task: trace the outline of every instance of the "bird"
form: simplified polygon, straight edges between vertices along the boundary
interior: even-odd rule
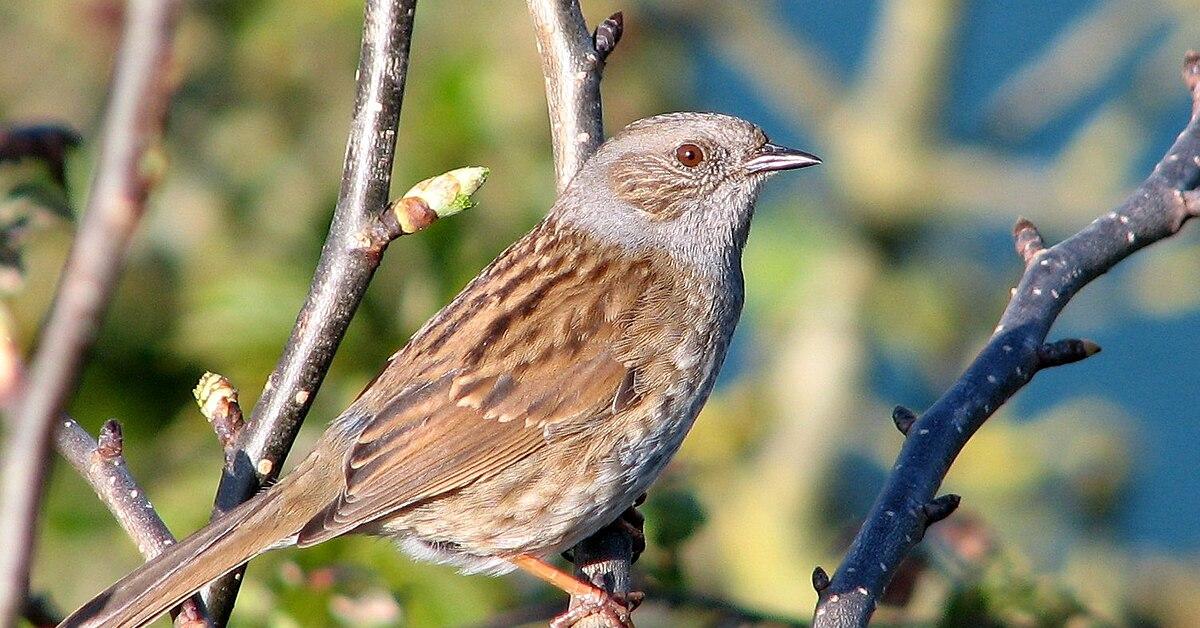
[[[719,113],[676,112],[634,121],[601,145],[566,186],[542,221],[498,256],[388,360],[381,372],[330,425],[309,454],[278,482],[129,574],[66,618],[59,626],[141,626],[215,579],[271,548],[307,547],[347,533],[387,537],[413,558],[452,565],[464,573],[506,574],[518,568],[585,601],[584,608],[629,626],[628,604],[547,561],[613,521],[636,502],[677,451],[714,386],[744,304],[742,256],[761,185],[774,173],[821,164],[817,156],[770,142],[760,126]]]

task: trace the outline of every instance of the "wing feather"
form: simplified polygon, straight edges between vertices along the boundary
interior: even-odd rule
[[[633,370],[648,356],[624,349],[636,312],[654,294],[648,261],[631,258],[615,264],[610,256],[584,255],[595,250],[576,241],[547,241],[545,226],[506,251],[402,349],[347,413],[370,417],[356,435],[345,462],[345,487],[339,497],[300,532],[299,545],[312,545],[420,503],[443,496],[498,473],[519,460],[556,445],[563,435],[628,408],[637,398]]]

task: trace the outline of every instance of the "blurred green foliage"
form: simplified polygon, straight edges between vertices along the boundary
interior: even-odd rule
[[[941,0],[875,2],[860,20],[874,29],[855,80],[839,78],[823,52],[789,28],[783,3],[708,3],[695,0],[583,0],[591,24],[618,9],[626,11],[626,34],[606,71],[604,105],[609,130],[658,111],[734,103],[724,109],[759,120],[778,138],[806,137],[827,166],[771,183],[746,254],[748,305],[725,376],[678,458],[645,506],[650,547],[637,568],[650,595],[638,625],[712,625],[740,616],[745,623],[806,620],[816,599],[809,584],[813,564],[835,565],[900,444],[887,410],[893,403],[919,404],[950,383],[989,331],[1019,270],[1002,233],[1022,211],[1054,235],[1068,234],[1116,202],[1143,175],[1129,163],[1146,144],[1143,112],[1182,102],[1175,69],[1187,41],[1200,46],[1200,19],[1182,2],[1135,3],[1175,25],[1145,67],[1122,74],[1135,96],[1113,97],[1098,106],[1052,159],[1014,156],[997,143],[959,144],[935,123],[949,92],[956,35],[970,26],[972,4]],[[222,373],[239,385],[247,409],[273,366],[303,298],[336,198],[358,53],[361,4],[344,0],[216,0],[188,5],[179,36],[178,90],[166,139],[168,164],[71,412],[92,429],[111,416],[124,422],[129,462],[171,528],[182,535],[207,521],[222,453],[188,392],[206,369]],[[930,534],[901,605],[881,608],[879,622],[909,625],[1188,625],[1200,621],[1195,556],[1146,552],[1119,539],[1114,521],[1138,462],[1137,417],[1108,400],[1082,395],[1016,420],[1005,408],[972,441],[947,481],[991,549],[969,570],[961,566],[972,545]],[[395,170],[397,194],[418,180],[460,165],[484,164],[493,170],[478,207],[392,246],[345,340],[296,448],[302,452],[399,345],[487,262],[537,220],[553,201],[553,174],[539,63],[522,1],[424,2],[418,12]],[[401,557],[383,540],[349,537],[308,550],[269,553],[251,566],[234,624],[250,626],[468,625],[518,607],[563,602],[559,595],[524,577],[468,577]],[[0,4],[0,121],[66,120],[85,139],[68,163],[69,206],[83,207],[120,19],[117,0]],[[60,464],[51,485],[33,585],[63,607],[79,604],[141,561],[87,485]],[[1006,132],[1035,136],[1044,121],[1088,94],[1090,77],[1060,74],[1079,40],[1115,56],[1154,21],[1121,1],[1083,11],[995,97],[993,122]],[[20,225],[24,289],[3,301],[25,347],[33,341],[71,238],[71,223],[34,207],[67,205],[20,193],[45,174],[26,164],[0,166],[0,231]],[[1124,275],[1081,294],[1063,323],[1088,332],[1132,316],[1177,316],[1200,305],[1195,242],[1158,245]],[[1054,87],[1046,98],[1021,99],[1034,85]],[[903,385],[878,383],[901,364]]]

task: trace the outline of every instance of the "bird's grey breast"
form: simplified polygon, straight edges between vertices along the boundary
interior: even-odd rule
[[[726,274],[721,281],[711,282],[703,278],[693,278],[686,295],[687,311],[679,312],[676,320],[679,330],[672,343],[664,344],[662,350],[678,376],[650,410],[651,416],[645,432],[627,440],[620,453],[624,463],[637,470],[633,475],[641,480],[630,490],[638,495],[653,481],[677,452],[712,390],[723,363],[742,308],[744,295],[740,267]]]

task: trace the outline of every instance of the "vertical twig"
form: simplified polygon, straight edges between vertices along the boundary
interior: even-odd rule
[[[620,38],[623,27],[622,13],[618,13],[605,20],[597,31],[601,44],[599,51],[592,35],[588,32],[578,0],[528,0],[529,11],[533,22],[544,75],[556,172],[556,187],[561,192],[586,160],[603,143],[603,127],[600,86],[601,75],[605,60]]]
[[[555,161],[557,190],[561,193],[583,164],[597,149],[604,140],[600,87],[601,75],[607,56],[614,50],[622,35],[624,18],[619,12],[601,22],[594,35],[589,33],[578,0],[527,0],[542,63]],[[630,592],[630,571],[634,543],[621,526],[607,526],[572,549],[571,556],[579,571],[588,580],[621,598],[627,598]],[[580,625],[593,623],[588,617]],[[581,601],[572,599],[573,607]]]
[[[0,532],[6,540],[0,555],[0,625],[14,621],[26,594],[38,512],[48,466],[54,423],[76,386],[83,359],[93,343],[122,266],[126,246],[143,211],[150,186],[158,174],[152,150],[164,126],[172,84],[170,78],[172,47],[179,6],[178,0],[132,0],[127,9],[121,47],[116,61],[115,78],[104,123],[100,155],[87,209],[73,245],[32,365],[27,393],[20,401],[6,446],[3,476],[3,504],[0,510]]]
[[[366,0],[365,13],[352,126],[348,142],[342,183],[332,222],[310,290],[286,346],[238,440],[238,448],[225,467],[215,502],[214,519],[253,496],[262,484],[277,476],[348,326],[379,263],[386,241],[363,247],[367,235],[378,232],[379,215],[387,205],[416,0]],[[205,593],[210,612],[218,623],[226,623],[236,597],[242,568],[211,584]]]

